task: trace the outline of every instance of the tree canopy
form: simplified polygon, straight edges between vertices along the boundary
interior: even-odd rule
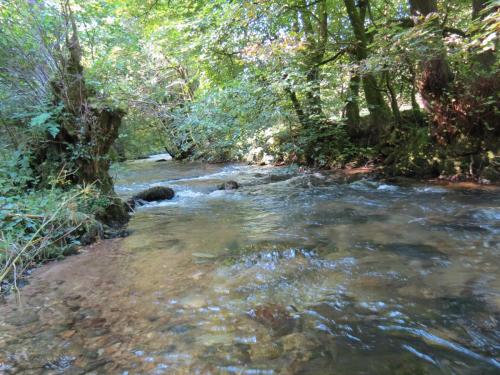
[[[56,135],[61,102],[53,101],[51,82],[62,72],[71,27],[78,38],[85,82],[93,102],[122,109],[126,114],[114,150],[130,157],[165,149],[177,159],[201,158],[211,161],[242,159],[253,149],[258,148],[276,162],[296,162],[325,166],[340,165],[350,161],[385,160],[389,170],[400,174],[455,173],[457,159],[461,172],[472,162],[475,173],[497,160],[498,143],[492,141],[498,134],[498,60],[496,56],[499,22],[498,7],[494,2],[474,0],[450,2],[434,0],[389,1],[291,0],[284,1],[104,0],[76,1],[8,0],[1,3],[0,24],[2,36],[0,83],[2,131],[11,135],[11,143],[18,143],[18,132],[45,130]]]

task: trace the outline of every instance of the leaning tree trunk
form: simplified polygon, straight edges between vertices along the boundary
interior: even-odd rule
[[[124,112],[118,109],[96,104],[90,101],[91,94],[85,83],[81,61],[81,51],[75,22],[70,9],[66,3],[64,11],[69,31],[66,40],[67,55],[62,57],[60,63],[59,75],[51,82],[54,99],[54,105],[63,105],[63,113],[59,118],[59,132],[55,138],[48,137],[46,144],[37,154],[38,171],[42,171],[44,163],[52,165],[60,171],[70,170],[71,173],[60,173],[70,184],[79,185],[92,185],[99,190],[103,197],[107,198],[108,204],[96,213],[96,217],[105,224],[117,227],[127,223],[129,216],[125,206],[114,191],[112,178],[109,173],[110,161],[107,156],[111,147],[118,136],[118,132]]]

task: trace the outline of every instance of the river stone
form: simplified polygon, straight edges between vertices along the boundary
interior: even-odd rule
[[[24,310],[26,311],[19,312],[16,314],[5,318],[5,320],[8,324],[16,326],[22,326],[34,323],[38,321],[39,320],[39,316],[36,312],[28,310]]]
[[[297,175],[291,174],[272,174],[270,175],[265,177],[263,182],[266,183],[273,183],[285,181],[290,179],[296,176]]]
[[[153,201],[168,200],[173,198],[175,194],[173,189],[168,187],[160,186],[155,186],[141,192],[137,194],[132,199],[137,202],[144,201],[149,202]]]
[[[249,317],[250,317],[258,322],[271,329],[274,335],[279,336],[287,334],[291,332],[296,324],[295,320],[288,311],[285,306],[278,304],[269,303],[257,306],[248,313]]]
[[[321,346],[321,343],[317,341],[314,337],[309,336],[304,333],[300,332],[295,332],[282,337],[280,341],[283,347],[284,352],[289,353],[295,353],[295,357],[299,357],[303,360],[307,360],[311,358],[316,348]],[[296,355],[300,352],[300,356]]]
[[[65,340],[69,339],[73,336],[75,335],[76,331],[74,330],[66,330],[68,331],[64,331],[61,335],[60,333],[61,338],[65,339]]]
[[[128,211],[129,212],[135,211],[134,210],[136,206],[136,202],[134,198],[129,198],[126,202],[126,207]]]
[[[380,250],[394,253],[403,256],[416,259],[427,260],[433,258],[439,258],[446,259],[448,258],[446,254],[442,252],[436,247],[424,244],[416,243],[417,244],[409,243],[395,242],[393,243],[385,244],[380,246]]]
[[[235,181],[230,180],[225,182],[219,186],[219,190],[234,190],[239,188],[239,184]]]
[[[85,246],[93,243],[103,236],[104,229],[102,224],[96,221],[86,227],[85,232],[81,235],[80,239],[80,243]]]
[[[267,360],[279,358],[283,353],[283,347],[280,343],[271,341],[266,341],[253,344],[252,343],[249,353],[251,360],[255,362],[265,361]]]

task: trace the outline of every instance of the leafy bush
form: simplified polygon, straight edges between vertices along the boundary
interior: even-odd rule
[[[22,194],[29,185],[35,181],[31,170],[29,166],[29,156],[18,149],[9,156],[3,155],[0,154],[0,196],[6,196],[18,194]]]
[[[187,149],[194,147],[194,153],[193,157],[213,161],[237,160],[243,158],[258,137],[261,130],[273,127],[284,115],[284,109],[277,102],[270,88],[244,77],[240,80],[236,80],[222,89],[210,92],[188,106],[174,111],[174,120],[171,126],[176,137],[184,142],[177,142]]]
[[[276,141],[270,152],[279,160],[290,162],[298,162],[302,164],[314,165],[320,167],[338,166],[360,157],[370,155],[370,150],[356,146],[351,142],[347,133],[345,127],[342,123],[336,124],[332,123],[310,128],[287,129],[275,135]]]

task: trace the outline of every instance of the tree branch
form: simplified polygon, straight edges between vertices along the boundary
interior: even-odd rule
[[[348,48],[345,48],[336,53],[335,55],[322,61],[317,64],[316,65],[316,66],[320,66],[324,65],[328,63],[336,60],[346,53],[348,50]]]

